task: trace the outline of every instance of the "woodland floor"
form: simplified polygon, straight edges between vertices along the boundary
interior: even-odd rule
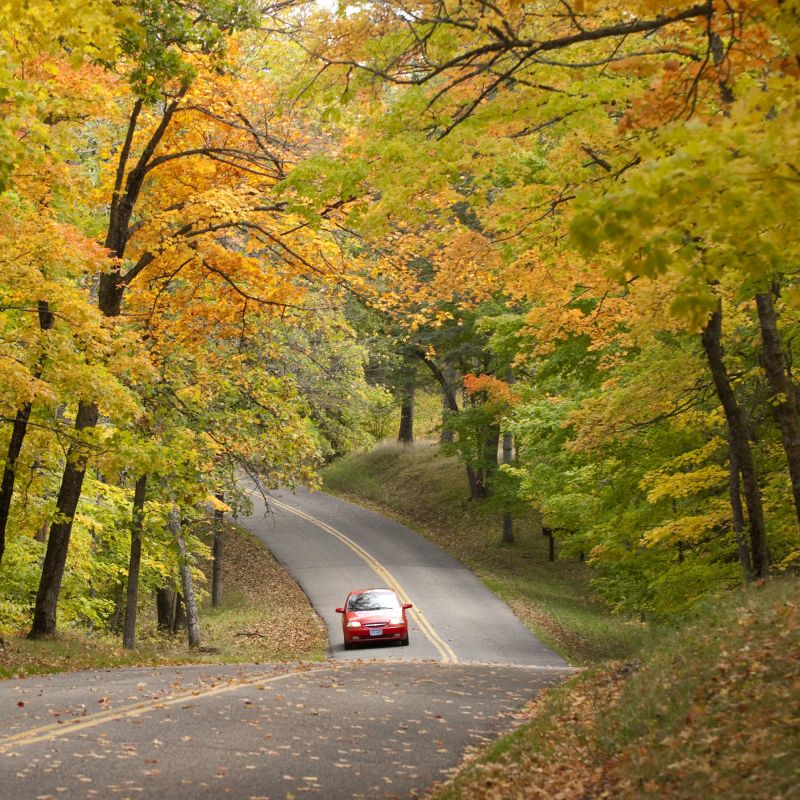
[[[132,652],[121,648],[121,635],[78,628],[61,631],[55,640],[31,642],[24,639],[24,632],[0,632],[0,678],[19,677],[32,674],[121,666],[194,663],[258,663],[324,659],[327,652],[327,638],[324,626],[301,589],[252,534],[230,525],[225,534],[223,585],[223,606],[212,610],[207,591],[202,601],[200,620],[202,651],[189,652],[184,635],[168,636],[156,632],[153,597],[148,594],[140,600],[137,646]],[[210,577],[210,563],[200,565]]]
[[[525,712],[525,724],[467,763],[449,784],[434,791],[428,800],[581,800],[589,798],[693,800],[702,797],[724,800],[791,800],[800,795],[800,583],[796,577],[777,579],[704,608],[692,625],[660,638],[656,647],[644,649],[640,659],[613,663],[587,671],[558,688],[545,691]]]

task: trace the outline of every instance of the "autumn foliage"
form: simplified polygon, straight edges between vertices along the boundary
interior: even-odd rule
[[[168,519],[197,519],[207,495],[222,492],[236,509],[244,476],[268,486],[313,480],[319,462],[369,440],[371,417],[387,401],[382,381],[408,387],[422,375],[443,394],[443,436],[466,463],[472,497],[535,506],[566,557],[587,555],[599,591],[615,609],[652,617],[680,616],[711,592],[796,569],[800,551],[800,396],[791,351],[798,332],[800,26],[796,2],[508,2],[342,3],[337,9],[284,2],[200,3],[201,13],[175,2],[12,2],[0,35],[0,392],[4,478],[0,494],[2,619],[22,627],[34,613],[33,635],[53,633],[59,598],[64,619],[101,623],[114,619],[136,557],[127,540],[144,543],[140,580],[148,589],[170,586],[185,557]],[[497,466],[499,441],[506,441],[506,464]]]

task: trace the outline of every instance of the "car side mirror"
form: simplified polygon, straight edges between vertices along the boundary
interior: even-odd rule
[[[403,609],[410,609],[413,607],[412,603],[403,603],[402,606]]]
[[[344,609],[345,608],[339,607],[335,609],[336,613],[344,613]]]

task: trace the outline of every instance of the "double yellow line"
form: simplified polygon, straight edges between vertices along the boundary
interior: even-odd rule
[[[269,502],[274,505],[305,520],[333,536],[343,543],[357,555],[381,578],[390,586],[394,588],[402,602],[411,602],[408,594],[392,574],[370,554],[354,541],[335,528],[310,515],[276,499],[271,497]],[[418,627],[439,653],[443,663],[458,663],[458,658],[450,646],[439,636],[425,617],[421,610],[414,606],[409,613],[416,621]]]
[[[246,686],[255,686],[259,687],[301,674],[302,675],[330,671],[331,666],[299,671],[295,670],[277,675],[273,673],[262,673],[234,683],[228,683],[207,689],[191,689],[176,695],[140,703],[131,704],[114,709],[110,709],[60,723],[52,723],[29,729],[0,739],[0,754],[4,754],[18,747],[59,738],[82,730],[100,725],[107,722],[140,716],[148,712],[186,703],[194,698],[203,699],[233,691]]]

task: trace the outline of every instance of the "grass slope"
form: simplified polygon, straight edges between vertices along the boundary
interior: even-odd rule
[[[540,697],[526,713],[531,720],[467,765],[450,783],[432,794],[430,800],[507,800],[511,798],[577,800],[608,797],[617,800],[694,800],[698,798],[733,800],[787,800],[800,797],[800,586],[797,577],[777,580],[705,608],[691,626],[664,636],[637,661],[613,664],[584,673]]]
[[[208,596],[201,605],[200,624],[202,645],[213,652],[188,652],[185,635],[170,637],[156,632],[152,596],[141,597],[137,647],[134,651],[123,650],[120,636],[74,628],[60,632],[57,639],[33,642],[25,640],[22,632],[0,632],[0,678],[102,667],[191,663],[259,663],[302,660],[323,660],[327,653],[327,634],[324,626],[300,588],[253,535],[243,529],[228,525],[225,536],[222,608],[212,610]],[[200,565],[210,577],[210,563]]]
[[[575,664],[587,665],[613,658],[627,658],[637,651],[648,632],[643,625],[610,614],[589,587],[590,573],[586,565],[575,561],[548,561],[547,544],[535,515],[515,519],[515,544],[500,545],[501,523],[500,513],[485,512],[480,505],[469,500],[464,468],[456,459],[440,456],[436,445],[422,444],[406,448],[386,443],[367,453],[354,453],[331,464],[324,472],[324,489],[397,518],[443,548],[472,569],[489,588],[496,592],[543,641]]]

